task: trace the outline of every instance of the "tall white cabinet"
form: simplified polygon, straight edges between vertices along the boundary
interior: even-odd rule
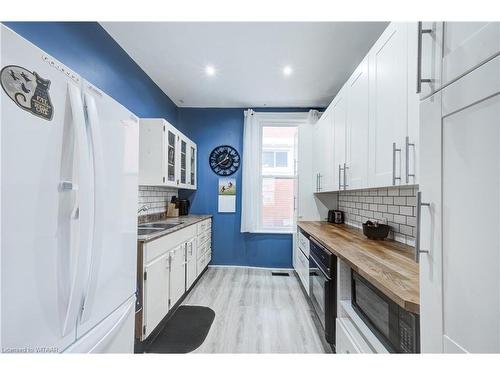
[[[487,48],[500,38],[499,24],[445,23],[441,25],[442,34],[442,88],[421,101],[420,139],[423,145],[420,157],[421,173],[418,204],[420,235],[417,240],[417,249],[420,253],[421,311],[421,338],[422,352],[470,352],[477,353],[500,352],[500,120],[500,43],[496,44],[496,50]],[[498,56],[485,59],[485,53]],[[486,47],[477,50],[477,43]],[[432,38],[432,34],[422,36]],[[475,41],[469,45],[468,39]]]
[[[167,186],[188,189],[197,189],[197,151],[196,144],[183,134],[167,121],[163,119],[140,119],[139,152],[139,185],[162,186]]]

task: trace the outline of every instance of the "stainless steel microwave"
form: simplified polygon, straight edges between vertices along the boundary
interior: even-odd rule
[[[385,295],[355,271],[351,271],[352,305],[354,309],[362,319],[385,346],[389,352],[398,353],[420,353],[419,323],[419,315],[408,311],[404,309]]]

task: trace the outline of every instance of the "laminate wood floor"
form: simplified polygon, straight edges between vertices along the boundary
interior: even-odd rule
[[[289,276],[272,276],[271,270],[261,269],[229,267],[210,267],[201,278],[182,304],[207,306],[214,310],[216,314],[214,322],[205,341],[194,353],[329,353],[331,349],[317,329],[319,322],[302,291],[297,278],[291,270]]]

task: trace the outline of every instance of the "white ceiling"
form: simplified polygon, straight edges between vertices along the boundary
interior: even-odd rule
[[[311,23],[304,22],[288,23],[254,23],[124,22],[102,22],[102,26],[177,105],[183,107],[326,107],[388,24],[384,22],[333,22]],[[216,74],[212,78],[206,75],[205,68],[208,64],[216,68]],[[283,68],[289,64],[294,72],[288,77],[283,76]]]

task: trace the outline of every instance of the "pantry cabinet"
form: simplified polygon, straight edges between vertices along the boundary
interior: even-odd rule
[[[167,121],[163,119],[140,119],[139,152],[139,185],[162,186],[168,186],[187,189],[196,189],[196,144],[183,134]]]
[[[420,254],[421,304],[421,332],[422,352],[455,353],[460,352],[487,353],[500,351],[500,240],[498,233],[500,220],[500,56],[482,65],[423,101],[421,105],[421,141],[426,143],[421,152],[421,178],[417,209],[420,213],[418,223],[420,229],[416,247]],[[463,212],[472,217],[478,220],[463,220]]]

